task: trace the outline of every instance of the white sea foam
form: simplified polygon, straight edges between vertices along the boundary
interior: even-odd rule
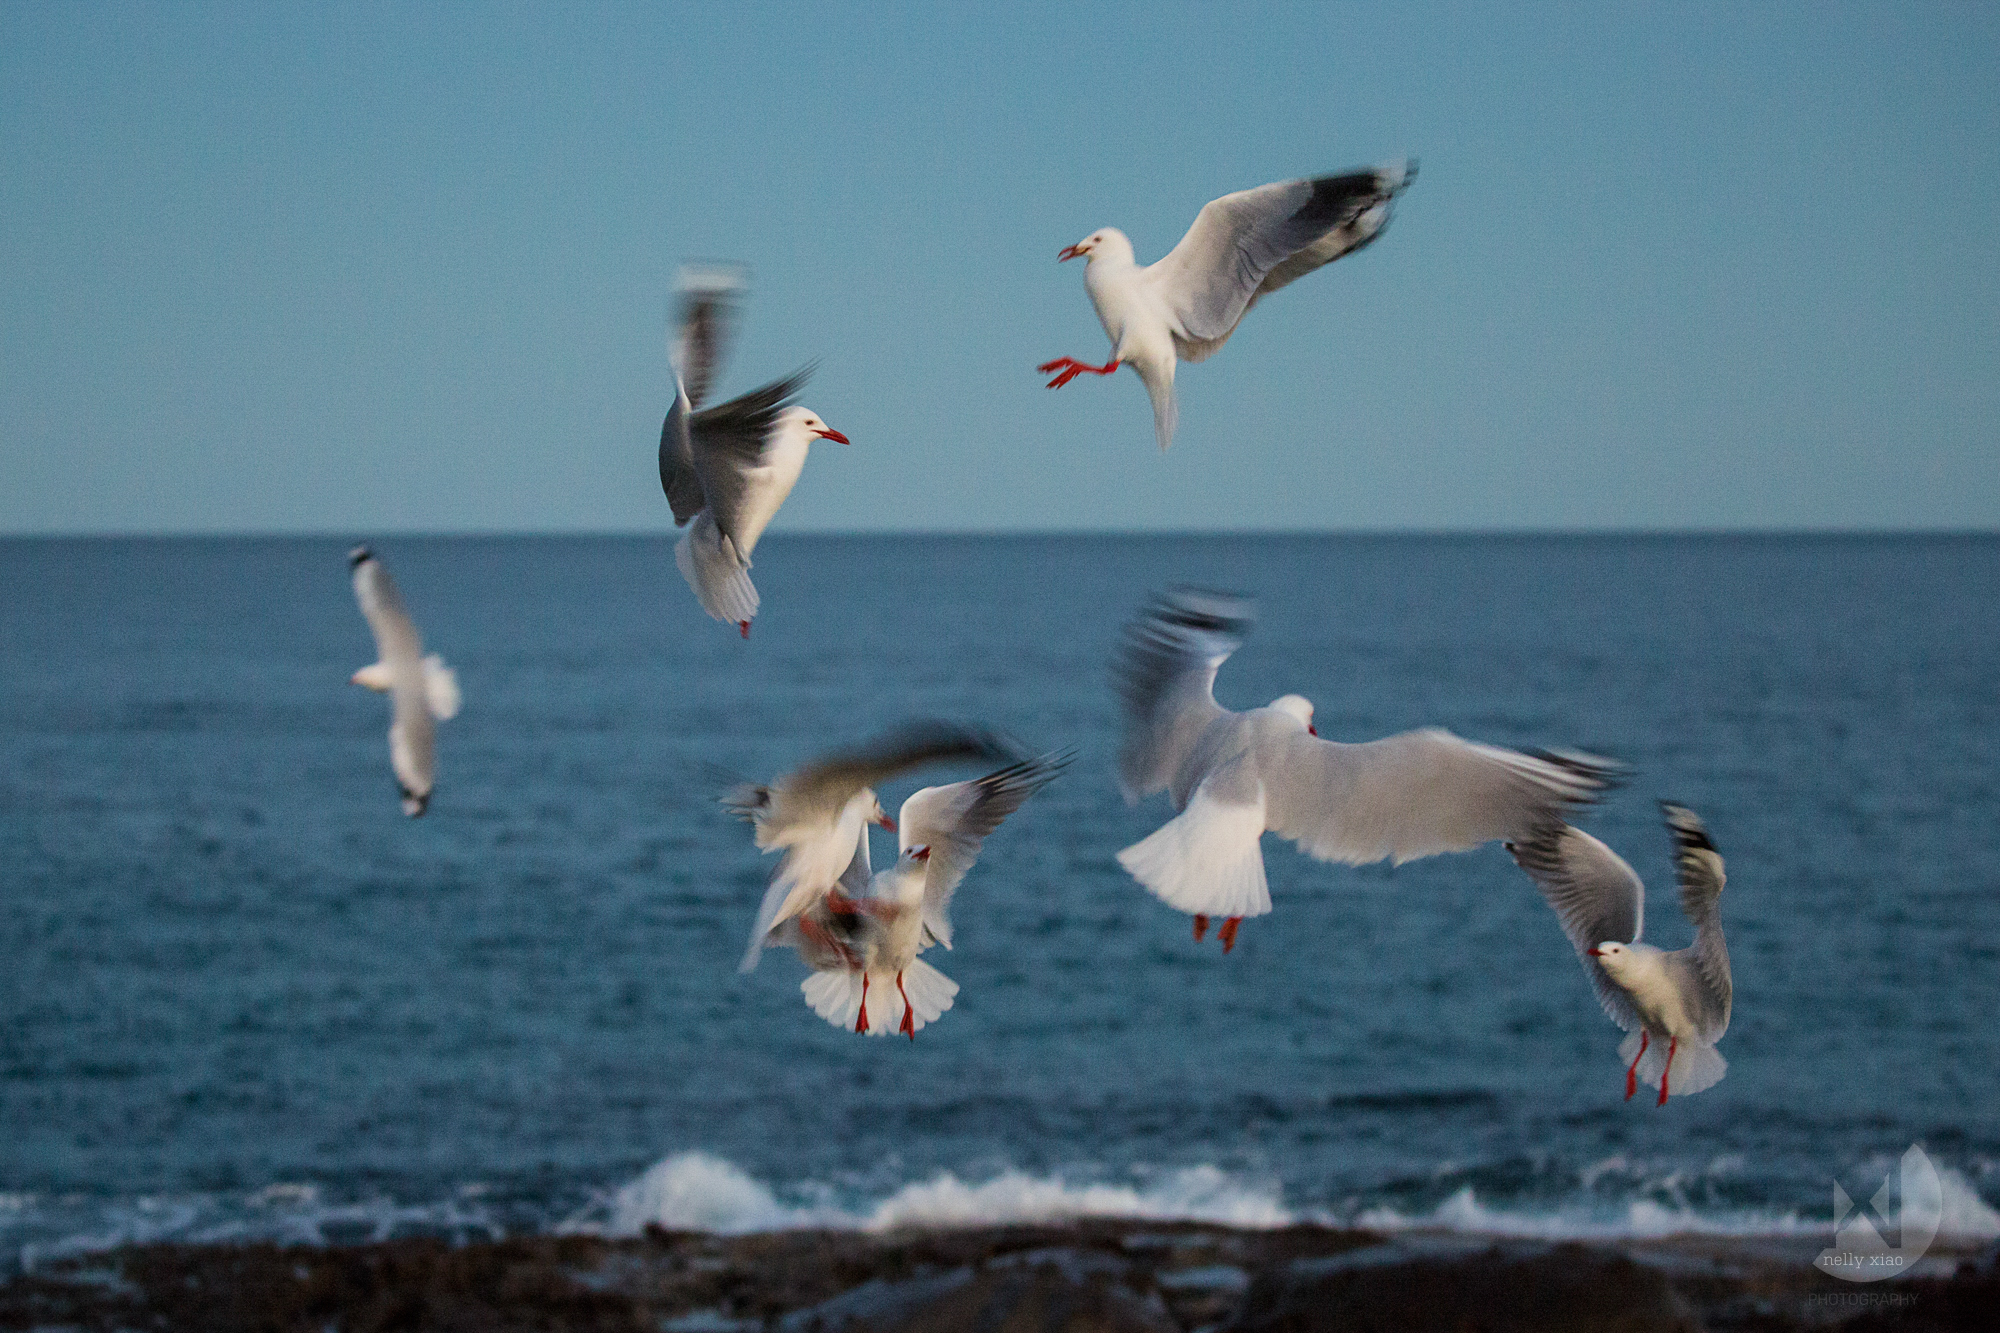
[[[1142,1184],[1072,1183],[1062,1178],[1007,1171],[975,1184],[947,1171],[901,1187],[876,1202],[846,1208],[829,1202],[793,1206],[781,1202],[772,1190],[727,1161],[700,1151],[669,1156],[610,1196],[603,1220],[580,1219],[565,1229],[634,1236],[649,1226],[730,1234],[814,1227],[877,1231],[906,1226],[960,1226],[1059,1221],[1087,1217],[1126,1217],[1159,1220],[1199,1220],[1244,1227],[1278,1227],[1295,1220],[1276,1185],[1245,1180],[1206,1165],[1165,1172]]]

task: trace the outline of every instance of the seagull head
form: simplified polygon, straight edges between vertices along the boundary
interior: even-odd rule
[[[1268,707],[1295,717],[1305,728],[1309,735],[1317,736],[1316,728],[1313,724],[1314,705],[1302,695],[1288,694],[1273,701]]]
[[[1133,252],[1129,239],[1116,228],[1103,228],[1058,253],[1059,262],[1065,262],[1073,258],[1082,257],[1093,260],[1101,255],[1108,257],[1121,257],[1129,263],[1133,260]]]
[[[891,832],[897,832],[897,824],[887,813],[878,798],[873,798],[871,810],[866,818],[866,822],[880,826]]]
[[[805,433],[809,439],[818,438],[830,439],[846,446],[851,441],[842,433],[829,427],[816,413],[802,407],[794,406],[786,409],[779,421],[780,428],[796,429]]]
[[[1590,956],[1597,959],[1607,972],[1617,978],[1633,959],[1633,951],[1628,945],[1615,941],[1607,941],[1585,951]]]
[[[927,844],[920,844],[907,849],[901,854],[913,862],[922,863],[927,862],[931,854],[931,847]]]

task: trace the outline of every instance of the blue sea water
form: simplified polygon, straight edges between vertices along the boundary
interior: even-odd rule
[[[731,1229],[1123,1211],[1266,1222],[1296,1217],[1570,1233],[1826,1228],[1836,1179],[1855,1185],[1918,1142],[1944,1172],[1951,1218],[1970,1235],[2000,1230],[2000,540],[1983,537],[1061,537],[768,539],[758,553],[763,612],[749,641],[699,615],[662,538],[387,539],[376,543],[435,649],[458,669],[467,704],[440,732],[440,786],[426,819],[401,817],[387,763],[385,702],[345,681],[373,652],[334,540],[0,540],[0,1263],[125,1239],[476,1234],[665,1223]],[[1648,938],[1682,945],[1655,797],[1694,805],[1729,860],[1723,907],[1737,985],[1724,1082],[1665,1108],[1623,1099],[1617,1040],[1546,908],[1500,849],[1362,870],[1319,864],[1267,838],[1274,913],[1248,923],[1229,957],[1123,876],[1112,856],[1168,816],[1163,798],[1128,808],[1113,781],[1117,721],[1105,665],[1122,624],[1149,592],[1185,580],[1257,594],[1263,620],[1217,683],[1230,707],[1306,693],[1323,736],[1358,740],[1426,724],[1501,744],[1584,747],[1628,762],[1636,775],[1588,822],[1649,880]],[[931,957],[963,986],[956,1007],[912,1043],[838,1032],[805,1008],[789,954],[734,971],[769,865],[712,798],[734,776],[762,778],[914,715],[981,721],[1078,760],[993,836],[958,899],[956,950]],[[948,770],[884,790],[889,806]]]

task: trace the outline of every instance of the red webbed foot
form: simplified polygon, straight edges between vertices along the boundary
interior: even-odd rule
[[[1677,1037],[1670,1037],[1670,1044],[1669,1053],[1666,1065],[1663,1069],[1657,1106],[1664,1106],[1667,1102],[1669,1094],[1669,1080],[1672,1064],[1677,1047]]]
[[[1218,931],[1218,938],[1222,944],[1225,954],[1231,951],[1235,942],[1238,928],[1242,919],[1240,916],[1233,916],[1226,919]]]
[[[864,1034],[868,1031],[869,1025],[866,1006],[869,978],[865,972],[863,977],[862,997],[854,1031],[858,1034]]]
[[[1203,914],[1194,914],[1193,919],[1193,938],[1198,943],[1204,940],[1209,924],[1209,918]]]
[[[751,622],[747,620],[737,622],[741,637],[747,641],[750,635]]]
[[[904,1011],[899,1031],[910,1038],[913,1043],[915,1029],[913,1011],[903,984],[903,974],[899,972],[897,978],[897,987],[904,1004]]]
[[[1048,374],[1061,371],[1046,387],[1053,389],[1062,387],[1080,374],[1087,372],[1100,375],[1114,374],[1120,363],[1114,359],[1102,367],[1090,365],[1065,356],[1043,364],[1037,368],[1038,373]]]

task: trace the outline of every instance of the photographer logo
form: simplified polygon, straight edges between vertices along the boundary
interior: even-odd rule
[[[1865,1201],[1858,1204],[1838,1180],[1834,1183],[1835,1231],[1834,1242],[1813,1261],[1822,1272],[1850,1282],[1871,1282],[1902,1275],[1922,1257],[1938,1233],[1943,1213],[1943,1189],[1937,1171],[1921,1148],[1913,1144]]]

